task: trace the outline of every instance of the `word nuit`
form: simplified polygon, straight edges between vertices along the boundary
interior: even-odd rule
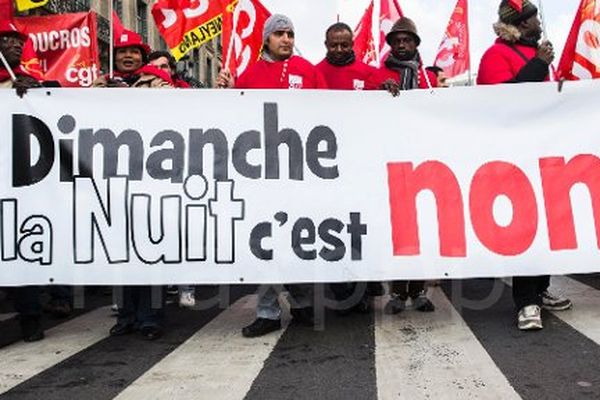
[[[524,253],[531,247],[537,234],[539,221],[538,202],[531,181],[523,170],[511,163],[500,161],[491,161],[481,166],[475,173],[470,184],[468,196],[471,224],[479,242],[492,252],[505,256],[515,256]],[[465,234],[465,213],[461,187],[453,171],[440,161],[426,161],[415,168],[411,162],[388,163],[388,177],[394,256],[412,256],[420,254],[419,230],[417,214],[416,197],[422,190],[430,190],[436,199],[440,249],[440,255],[446,257],[466,257],[467,249]],[[539,158],[539,171],[541,179],[549,245],[551,251],[574,250],[578,248],[570,192],[574,185],[583,184],[590,194],[598,248],[600,247],[600,158],[590,154],[580,154],[567,161],[562,157]],[[506,196],[512,205],[512,219],[508,225],[500,225],[495,219],[493,210],[495,200],[500,196]]]
[[[90,178],[75,177],[74,184],[73,252],[75,265],[92,263],[97,255],[96,244],[100,243],[107,261],[111,264],[127,263],[131,260],[130,248],[134,251],[138,260],[145,264],[163,263],[168,264],[177,264],[183,261],[207,261],[208,227],[213,225],[214,259],[216,264],[230,264],[235,262],[235,233],[236,223],[244,219],[245,201],[234,198],[234,181],[215,181],[214,196],[207,201],[207,205],[196,201],[204,198],[209,188],[205,182],[201,191],[188,191],[185,185],[186,195],[193,200],[185,203],[180,195],[164,195],[160,200],[158,223],[152,224],[152,198],[149,194],[130,193],[128,179],[124,177],[109,177],[105,196],[101,195],[95,181]],[[2,261],[16,260],[18,256],[27,261],[46,265],[52,263],[52,226],[48,218],[41,216],[31,216],[18,228],[17,200],[12,199],[1,200]],[[205,181],[204,177],[194,176],[189,179],[201,179]]]
[[[231,137],[218,128],[204,129],[190,129],[187,141],[180,132],[168,129],[158,132],[150,141],[148,151],[144,140],[147,136],[133,129],[126,129],[117,135],[112,130],[105,128],[96,129],[84,128],[78,130],[76,139],[71,138],[77,126],[77,120],[71,115],[63,115],[57,122],[58,129],[65,137],[58,139],[58,151],[56,151],[55,136],[45,122],[33,116],[22,114],[13,114],[12,187],[30,186],[46,178],[55,164],[60,165],[60,181],[71,182],[75,176],[93,177],[95,171],[101,170],[104,179],[116,176],[124,176],[133,181],[143,180],[144,170],[154,180],[169,180],[173,183],[182,183],[186,176],[198,175],[209,176],[206,170],[212,169],[213,179],[228,180],[230,175],[230,162],[238,174],[246,178],[274,180],[280,179],[280,152],[287,150],[289,180],[304,180],[305,163],[311,173],[322,179],[331,180],[339,177],[338,167],[335,163],[338,147],[335,133],[328,126],[316,126],[308,133],[305,144],[299,133],[289,128],[279,129],[278,106],[274,103],[264,103],[264,133],[251,129],[240,134],[230,143]],[[37,160],[31,160],[33,140],[39,145],[40,153]],[[205,166],[204,153],[208,148],[212,149],[212,166]],[[99,152],[102,159],[94,161]],[[126,169],[128,173],[117,173]]]

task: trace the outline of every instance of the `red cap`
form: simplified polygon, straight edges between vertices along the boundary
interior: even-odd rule
[[[21,32],[17,29],[17,28],[11,21],[7,20],[0,20],[0,36],[8,34],[11,34],[20,36],[23,40],[27,40],[28,36]]]
[[[122,34],[115,38],[114,42],[114,48],[115,50],[120,48],[135,47],[139,48],[144,54],[145,57],[147,57],[151,51],[150,47],[147,44],[143,43],[141,36],[135,32],[127,30],[124,30]]]

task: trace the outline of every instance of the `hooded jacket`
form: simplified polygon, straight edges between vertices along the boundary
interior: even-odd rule
[[[537,51],[537,46],[523,44],[520,40],[522,36],[516,27],[500,22],[494,24],[494,29],[499,38],[496,41],[484,54],[481,61],[477,78],[477,84],[484,85],[507,83],[530,82],[540,82],[548,79],[549,69],[549,65],[544,61],[536,57]]]

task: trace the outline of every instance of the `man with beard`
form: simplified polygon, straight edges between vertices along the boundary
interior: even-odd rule
[[[391,49],[389,54],[379,72],[379,79],[382,87],[393,93],[399,91],[437,87],[437,78],[435,73],[424,70],[418,48],[421,42],[415,23],[407,17],[401,17],[386,36],[386,41]],[[391,299],[385,306],[384,311],[389,314],[396,314],[404,310],[409,299],[412,301],[413,308],[422,312],[432,312],[435,308],[431,301],[425,295],[425,281],[393,281],[390,288]]]
[[[301,57],[294,55],[295,32],[292,21],[284,15],[274,14],[265,22],[263,30],[263,50],[260,60],[248,68],[235,82],[230,72],[226,70],[221,71],[217,79],[217,86],[223,88],[266,89],[326,89],[327,85],[321,73],[308,61]],[[257,317],[253,323],[243,328],[242,333],[244,337],[257,337],[281,329],[281,309],[278,299],[278,290],[272,286],[262,286],[259,290],[257,309]],[[312,292],[312,285],[306,284],[285,285],[290,294],[289,298],[293,322],[309,327],[314,326]]]
[[[524,0],[521,11],[514,8],[508,0],[503,0],[499,7],[499,21],[493,25],[498,38],[495,43],[485,53],[480,64],[477,81],[479,85],[492,84],[530,82],[541,82],[549,79],[550,68],[555,55],[552,44],[546,40],[539,44],[542,34],[541,24],[537,15],[539,10],[529,0]],[[573,306],[569,299],[557,296],[549,292],[550,275],[541,276],[513,277],[513,300],[518,311],[517,320],[517,327],[522,330],[538,330],[543,328],[541,316],[541,308],[557,311],[569,309]]]

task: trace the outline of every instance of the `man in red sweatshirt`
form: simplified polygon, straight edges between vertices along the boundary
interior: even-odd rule
[[[295,37],[293,23],[288,17],[278,14],[273,14],[265,23],[263,31],[263,49],[261,60],[249,67],[235,82],[231,73],[225,69],[221,71],[217,79],[217,86],[223,88],[232,87],[248,89],[326,89],[327,85],[322,75],[309,61],[293,54]],[[278,290],[272,286],[262,286],[259,291],[256,321],[242,329],[242,334],[246,337],[257,337],[281,329],[281,310],[278,298]],[[286,285],[290,295],[291,313],[294,321],[305,326],[314,326],[313,314],[312,285],[304,284]]]
[[[548,80],[551,64],[554,59],[554,52],[552,44],[547,41],[538,44],[542,35],[541,23],[537,15],[539,9],[528,0],[524,0],[521,11],[517,10],[506,0],[502,0],[499,9],[499,21],[493,25],[498,38],[496,42],[485,52],[481,61],[477,80],[479,85],[509,83],[532,82],[540,82]],[[550,283],[550,275],[538,276],[513,277],[512,288],[513,300],[518,311],[517,318],[517,327],[522,330],[538,330],[543,328],[541,316],[541,308],[557,311],[569,309],[573,306],[569,299],[552,294],[548,290]]]
[[[360,60],[356,60],[355,54],[353,50],[353,31],[347,24],[339,22],[332,25],[327,29],[326,34],[325,46],[327,50],[326,58],[317,65],[317,69],[322,73],[328,85],[329,89],[344,90],[363,90],[376,89],[377,69],[364,63]]]

